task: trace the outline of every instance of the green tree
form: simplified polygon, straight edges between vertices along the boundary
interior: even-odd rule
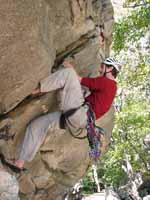
[[[130,6],[132,2],[132,7],[136,8],[132,10],[131,14],[121,20],[115,24],[114,29],[113,52],[118,59],[124,61],[124,66],[121,74],[119,78],[120,92],[116,100],[116,104],[119,111],[116,117],[116,124],[113,133],[115,144],[111,146],[114,147],[104,156],[102,161],[104,170],[103,180],[107,183],[118,186],[124,182],[127,178],[125,173],[122,168],[122,164],[124,163],[125,155],[129,154],[131,158],[131,162],[133,169],[135,173],[139,171],[143,172],[148,172],[150,169],[150,155],[144,150],[144,146],[143,141],[144,137],[150,133],[150,61],[149,57],[150,49],[149,44],[150,36],[149,32],[150,28],[150,6],[149,1],[145,1],[145,4],[140,1],[132,1],[134,0],[126,2],[126,6]]]
[[[149,59],[150,49],[149,45],[150,37],[150,1],[128,0],[125,4],[126,7],[132,7],[132,10],[129,15],[116,22],[114,28],[113,53],[123,64],[122,72],[118,79],[119,83],[120,91],[116,99],[115,104],[118,112],[116,114],[116,124],[113,133],[114,142],[111,146],[110,150],[105,155],[100,163],[98,172],[101,179],[106,184],[112,185],[117,187],[122,184],[127,180],[127,176],[122,168],[125,161],[125,156],[126,154],[130,155],[132,167],[134,172],[150,173],[150,154],[144,150],[143,138],[150,133],[150,57]],[[86,185],[91,175],[91,170],[85,180]]]

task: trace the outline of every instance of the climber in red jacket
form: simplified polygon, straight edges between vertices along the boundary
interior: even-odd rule
[[[88,116],[87,118],[88,104],[91,107],[93,114],[97,120],[104,115],[108,111],[112,104],[116,94],[117,89],[117,85],[115,79],[121,68],[121,66],[115,59],[111,58],[107,58],[101,65],[99,71],[101,76],[94,78],[83,78],[77,75],[73,67],[69,62],[65,61],[63,64],[65,68],[54,73],[49,76],[40,82],[40,86],[32,92],[32,96],[41,93],[46,93],[55,90],[60,89],[60,112],[56,112],[52,113],[39,117],[31,122],[27,127],[24,139],[19,158],[14,165],[21,169],[22,169],[25,161],[31,161],[34,157],[41,145],[44,141],[48,131],[60,130],[62,128],[61,123],[65,123],[64,127],[68,127],[71,131],[75,131],[80,128],[86,128],[87,124]],[[85,86],[89,89],[91,93],[88,97],[84,98],[83,93],[81,89],[81,85]],[[62,117],[62,116],[65,117],[65,122]],[[83,103],[87,101],[87,104]],[[64,114],[67,113],[67,115]]]

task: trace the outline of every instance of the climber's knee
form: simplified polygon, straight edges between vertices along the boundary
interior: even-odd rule
[[[75,74],[75,72],[73,68],[67,68],[63,69],[64,72],[65,73],[69,75]]]

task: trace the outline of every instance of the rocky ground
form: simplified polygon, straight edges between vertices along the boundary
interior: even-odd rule
[[[94,193],[96,194],[89,195],[84,197],[83,200],[105,200],[105,193]]]

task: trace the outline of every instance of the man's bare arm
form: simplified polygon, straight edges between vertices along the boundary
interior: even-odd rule
[[[33,90],[31,94],[33,95],[37,95],[37,94],[41,93],[40,88],[40,86],[37,87],[37,88]]]

